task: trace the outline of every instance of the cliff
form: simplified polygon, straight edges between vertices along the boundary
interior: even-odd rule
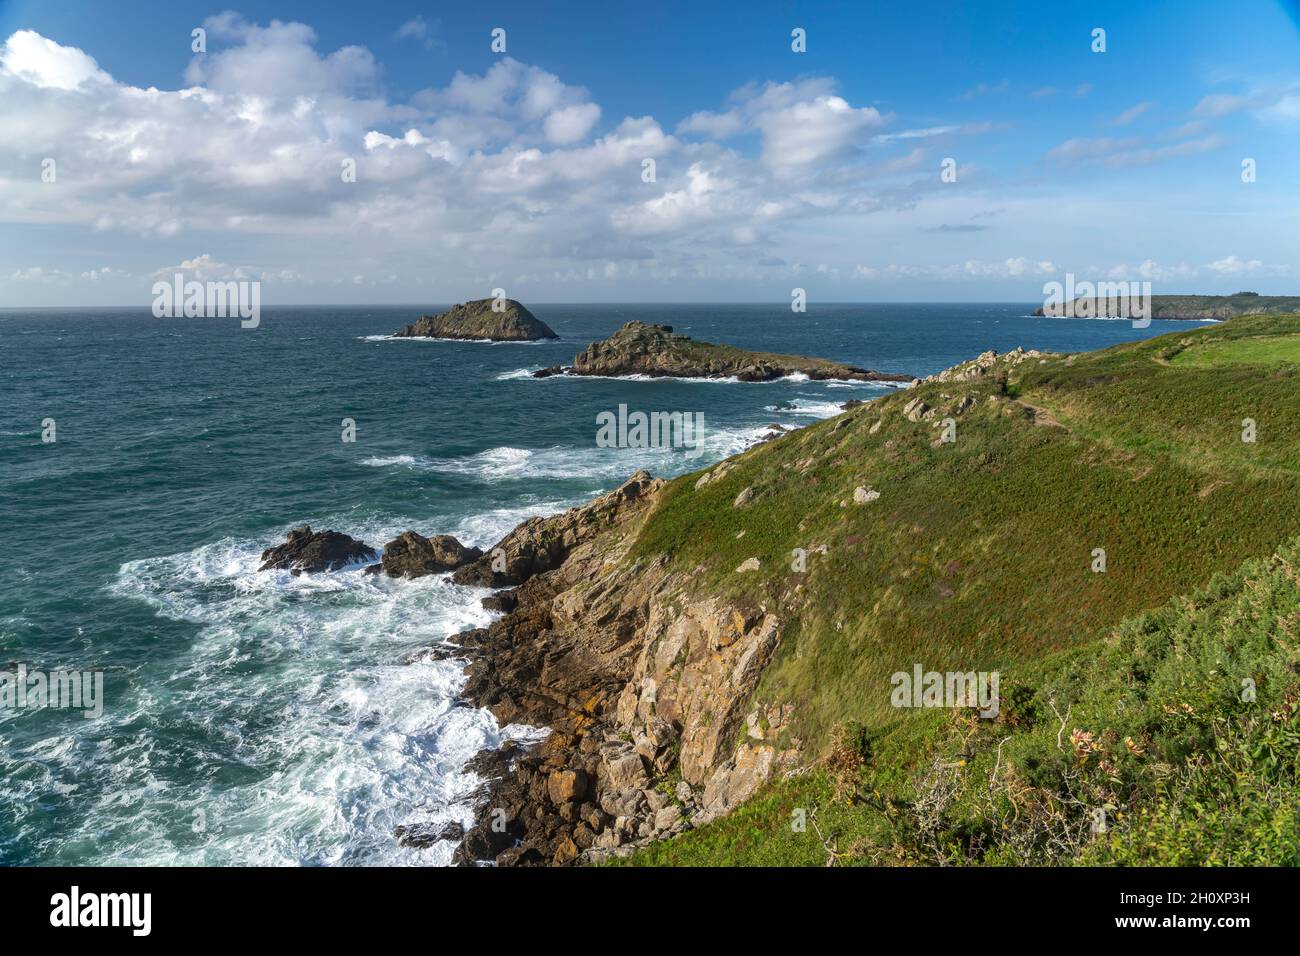
[[[1167,320],[1222,320],[1250,314],[1273,314],[1294,313],[1300,311],[1300,297],[1282,296],[1261,296],[1252,292],[1243,292],[1228,296],[1170,295],[1151,295],[1151,318]],[[1036,309],[1033,314],[1038,316],[1059,317],[1064,315],[1098,317],[1117,317],[1113,306],[1104,298],[1079,298],[1068,304]]]
[[[643,473],[583,508],[525,523],[454,576],[460,582],[511,588],[488,600],[508,612],[489,627],[458,638],[470,660],[466,696],[506,721],[552,728],[543,745],[484,754],[474,765],[488,781],[480,817],[457,852],[460,862],[491,860],[503,865],[595,862],[637,853],[661,860],[753,860],[725,838],[733,810],[746,807],[735,838],[746,847],[760,787],[795,788],[804,808],[832,810],[838,786],[825,790],[826,773],[870,759],[882,787],[892,788],[881,829],[864,835],[858,858],[895,860],[891,826],[926,826],[907,816],[914,787],[930,786],[936,727],[966,727],[961,710],[901,710],[892,693],[895,676],[914,670],[1006,672],[1000,713],[972,741],[1031,726],[1060,737],[1048,700],[1016,687],[1052,655],[1086,646],[1124,618],[1185,593],[1300,534],[1300,423],[1295,418],[1300,317],[1252,317],[1082,355],[989,352],[895,394],[768,442],[701,472],[662,482]],[[828,842],[789,830],[789,801],[765,820],[773,844],[800,860],[826,859]],[[1017,773],[1029,782],[1046,756],[1027,753]],[[1249,411],[1263,439],[1243,442],[1240,421]],[[944,848],[910,845],[897,852],[943,859]],[[885,798],[862,793],[845,814]]]
[[[483,299],[460,304],[445,312],[433,316],[425,315],[414,323],[395,333],[395,337],[415,337],[491,341],[528,341],[559,338],[557,334],[522,305],[513,299],[504,300],[504,311],[493,311],[494,299]]]
[[[737,347],[696,341],[665,326],[632,321],[626,324],[607,339],[591,344],[575,358],[572,367],[552,367],[534,374],[539,378],[562,373],[577,375],[608,376],[643,375],[657,377],[709,378],[731,378],[756,382],[801,374],[815,380],[838,380],[908,382],[913,376],[873,371],[822,359],[745,350]]]

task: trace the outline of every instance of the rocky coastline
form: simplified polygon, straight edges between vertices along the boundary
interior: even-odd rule
[[[525,522],[479,559],[452,575],[458,583],[505,587],[507,613],[486,628],[471,630],[452,639],[469,660],[463,697],[472,704],[488,708],[500,722],[547,727],[550,735],[533,749],[506,740],[500,750],[481,754],[468,767],[486,780],[475,819],[453,857],[458,864],[549,865],[596,862],[677,833],[729,811],[750,794],[784,756],[755,738],[734,746],[747,724],[744,708],[779,641],[781,620],[760,605],[744,606],[690,595],[689,576],[666,573],[663,560],[626,562],[640,522],[650,513],[665,482],[641,471],[601,498],[562,514]],[[788,714],[750,714],[749,727],[775,733]]]
[[[1262,296],[1253,292],[1243,292],[1232,295],[1149,295],[1151,318],[1161,320],[1192,321],[1221,321],[1247,314],[1280,314],[1300,311],[1300,296]],[[1123,303],[1115,295],[1107,296],[1099,295],[1091,297],[1080,297],[1065,303],[1055,302],[1034,310],[1033,315],[1056,318],[1067,317],[1090,318],[1132,318],[1131,312],[1123,312]]]
[[[798,766],[805,743],[792,732],[793,705],[764,702],[758,694],[759,679],[780,648],[784,629],[800,615],[798,590],[775,592],[762,588],[724,593],[696,579],[703,569],[676,566],[668,553],[638,553],[638,534],[660,502],[668,482],[639,470],[614,490],[561,514],[528,519],[486,550],[465,547],[452,536],[403,532],[364,570],[397,577],[449,573],[456,584],[493,589],[482,605],[502,615],[486,627],[471,629],[411,656],[466,660],[463,703],[488,709],[502,727],[512,723],[547,730],[540,744],[506,740],[499,749],[481,752],[465,767],[482,779],[471,826],[414,824],[397,828],[394,837],[403,846],[418,848],[457,840],[452,862],[461,865],[560,865],[600,863],[728,814],[776,772]],[[301,528],[263,555],[269,566],[327,571],[375,556],[375,549],[344,535]],[[930,382],[981,382],[1045,353],[1016,349],[1001,357],[992,351],[926,379]],[[965,414],[978,400],[946,393],[936,408],[918,398],[888,407],[911,422]],[[748,452],[722,460],[693,479],[695,492],[729,477]],[[835,434],[866,410],[860,403],[847,403]],[[853,493],[852,504],[867,507],[881,492],[863,487]],[[756,491],[748,486],[735,497],[732,508],[749,508]],[[772,426],[765,441],[789,432]],[[752,557],[736,573],[759,567]]]

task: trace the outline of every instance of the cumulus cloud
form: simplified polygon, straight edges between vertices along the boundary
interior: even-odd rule
[[[846,158],[864,146],[867,132],[884,124],[888,120],[873,107],[855,107],[834,92],[834,84],[824,79],[809,79],[790,83],[769,83],[759,86],[750,84],[734,92],[731,97],[731,108],[722,112],[696,112],[678,125],[678,135],[702,134],[720,140],[748,131],[757,131],[762,137],[762,161],[771,168],[785,170]]]
[[[77,90],[85,84],[110,82],[109,76],[101,70],[94,59],[79,49],[61,46],[31,30],[19,30],[10,36],[0,51],[0,64],[5,71],[38,88],[58,90]]]
[[[960,169],[961,192],[942,185],[925,149],[943,138],[992,131],[992,124],[929,117],[892,133],[892,117],[825,77],[742,85],[713,110],[694,112],[669,132],[653,116],[609,116],[592,93],[544,69],[502,55],[480,72],[457,71],[446,83],[397,100],[384,91],[382,66],[361,46],[326,49],[310,25],[288,22],[256,23],[230,12],[206,19],[209,52],[188,64],[181,89],[140,88],[115,80],[86,52],[27,30],[9,36],[0,51],[0,219],[10,231],[78,236],[82,259],[59,252],[6,263],[0,279],[32,289],[81,283],[103,290],[147,285],[152,276],[182,271],[200,278],[251,278],[345,288],[426,287],[438,281],[462,295],[506,282],[598,282],[810,274],[834,282],[862,276],[849,251],[908,236],[952,250],[989,206],[969,160]],[[938,264],[862,265],[879,277],[964,281],[1027,280],[1052,265],[1047,255],[1022,255],[1014,224],[1000,224],[996,234],[979,235],[981,258]],[[1052,151],[1053,160],[1119,167],[1215,147],[1216,139],[1189,126],[1175,138],[1071,140]],[[420,42],[434,34],[433,23],[416,18],[394,28],[399,39]],[[1019,225],[1049,221],[1053,195],[1036,208],[1017,207]],[[40,179],[44,159],[57,160],[57,182]],[[647,160],[655,161],[656,177],[643,178]]]
[[[600,118],[600,107],[593,103],[584,103],[552,110],[545,118],[544,127],[547,137],[552,143],[565,145],[584,139]]]

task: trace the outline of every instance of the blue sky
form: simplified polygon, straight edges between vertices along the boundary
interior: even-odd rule
[[[370,4],[32,3],[0,0],[0,305],[147,304],[152,281],[182,268],[197,278],[259,278],[266,303],[443,302],[485,296],[496,286],[526,301],[783,300],[798,286],[813,300],[1037,300],[1048,280],[1151,279],[1154,292],[1296,292],[1299,276],[1300,19],[1294,3],[1263,2],[877,4]],[[191,52],[193,28],[207,30],[207,52]],[[791,51],[793,28],[807,31],[807,52]],[[489,48],[495,27],[506,29],[506,53]],[[1094,28],[1105,29],[1105,53],[1092,52]],[[1241,181],[1245,159],[1255,161],[1256,182]],[[341,181],[344,162],[355,162],[356,182]],[[644,160],[655,160],[655,181],[643,182]],[[942,179],[946,159],[955,162],[956,182]],[[41,181],[52,158],[56,181]]]

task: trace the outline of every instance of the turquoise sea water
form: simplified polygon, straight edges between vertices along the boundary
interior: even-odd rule
[[[466,759],[504,734],[489,714],[457,702],[461,668],[453,661],[405,663],[410,653],[489,619],[479,592],[436,577],[400,582],[348,570],[318,576],[256,571],[259,553],[300,523],[343,531],[377,547],[407,528],[487,546],[525,517],[562,510],[614,486],[638,467],[672,476],[747,447],[770,421],[798,427],[834,413],[838,402],[887,394],[882,385],[785,381],[767,384],[528,378],[524,371],[558,363],[632,319],[666,323],[698,339],[836,359],[872,368],[926,375],[991,348],[1090,349],[1170,331],[1182,324],[1028,318],[1032,305],[812,305],[800,316],[784,305],[546,305],[532,308],[562,339],[537,345],[387,340],[426,307],[265,308],[257,330],[223,319],[156,319],[142,310],[0,310],[0,517],[9,549],[0,572],[0,669],[104,671],[104,712],[94,720],[70,710],[0,708],[0,864],[430,864],[449,860],[450,844],[417,851],[396,847],[391,830],[403,822],[467,820],[475,781],[460,771]],[[622,403],[631,410],[703,412],[707,452],[693,461],[677,450],[596,448],[596,415]],[[356,442],[340,441],[345,417],[356,421]],[[56,421],[56,442],[40,440],[46,418]]]

